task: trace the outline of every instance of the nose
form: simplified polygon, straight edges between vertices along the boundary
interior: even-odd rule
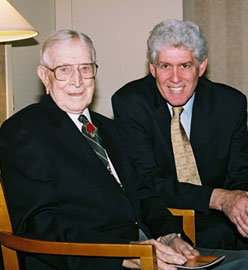
[[[78,67],[76,68],[74,68],[72,75],[70,79],[70,83],[74,85],[76,87],[80,87],[80,86],[82,83],[82,76],[78,69]]]
[[[180,82],[180,76],[179,71],[177,67],[173,67],[172,73],[171,74],[171,78],[170,78],[173,83],[177,83]]]

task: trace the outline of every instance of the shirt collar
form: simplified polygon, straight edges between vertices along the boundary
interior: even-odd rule
[[[91,122],[91,118],[90,113],[88,108],[87,108],[81,113],[75,114],[67,112],[68,115],[80,130],[81,130],[82,124],[78,119],[79,115],[83,114],[82,113],[87,117],[90,122]]]
[[[192,96],[183,107],[184,108],[183,112],[185,115],[186,116],[189,118],[191,117],[193,105],[195,97],[195,91]],[[173,115],[172,105],[167,102],[168,107],[171,114],[172,117]]]

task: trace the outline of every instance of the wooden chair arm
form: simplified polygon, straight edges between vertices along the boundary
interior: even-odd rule
[[[190,209],[182,209],[168,208],[169,211],[175,216],[182,216],[183,218],[183,229],[185,233],[193,243],[193,245],[194,247],[196,243],[195,234],[195,211]]]
[[[17,236],[10,232],[0,231],[0,240],[1,244],[10,249],[26,252],[46,254],[67,255],[92,256],[116,257],[139,258],[141,259],[141,269],[146,270],[157,270],[157,264],[155,247],[151,245],[118,244],[106,244],[84,243],[77,243],[57,242],[36,240]]]
[[[195,212],[195,211],[191,209],[180,209],[172,208],[168,208],[168,209],[173,215],[178,216],[193,216],[194,218]]]

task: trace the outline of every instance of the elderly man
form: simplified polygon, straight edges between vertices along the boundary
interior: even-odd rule
[[[5,191],[13,228],[16,234],[24,236],[48,240],[77,242],[128,243],[144,238],[160,238],[160,242],[153,239],[137,242],[141,244],[151,243],[156,246],[159,270],[170,270],[177,269],[166,263],[183,264],[187,259],[200,253],[179,237],[177,233],[183,233],[171,215],[165,211],[165,205],[154,195],[145,197],[137,194],[133,172],[112,121],[87,109],[93,98],[97,65],[94,47],[89,37],[75,31],[61,30],[51,35],[45,40],[41,53],[41,64],[36,71],[45,86],[47,95],[39,103],[31,105],[17,113],[4,123],[0,131],[0,148],[1,168]],[[21,254],[22,269],[29,270],[64,269],[107,270],[122,269],[122,266],[137,269],[139,262],[135,260],[124,260],[120,258],[99,258]],[[232,269],[240,264],[246,266],[248,262],[248,256],[238,252],[235,253],[235,259],[221,251],[210,251],[202,250],[201,252],[227,255],[227,260],[215,269]],[[139,196],[142,197],[140,206]]]
[[[196,240],[197,246],[209,248],[236,249],[248,249],[248,243],[248,177],[248,152],[247,117],[246,113],[247,109],[246,97],[238,91],[226,85],[214,83],[203,77],[208,61],[208,47],[203,33],[195,23],[175,20],[167,20],[155,26],[148,39],[148,56],[151,74],[143,78],[127,84],[113,95],[112,101],[116,124],[124,141],[135,170],[140,187],[148,187],[150,192],[160,196],[169,207],[186,208],[196,209]]]

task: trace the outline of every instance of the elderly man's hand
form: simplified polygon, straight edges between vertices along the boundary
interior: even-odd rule
[[[176,270],[177,268],[167,264],[168,263],[178,264],[180,265],[184,264],[187,260],[187,258],[181,254],[177,252],[171,247],[161,242],[157,241],[153,239],[149,239],[149,240],[134,242],[130,242],[133,244],[151,244],[155,246],[156,248],[157,261],[158,265],[158,270]],[[140,262],[138,259],[131,259],[129,260],[125,260],[123,261],[123,265],[124,267],[133,268],[139,268]]]
[[[212,194],[210,202],[210,208],[218,209],[219,210],[223,211],[228,218],[235,224],[238,230],[242,236],[248,238],[248,192],[239,190],[233,190],[215,189]]]
[[[166,245],[170,246],[175,251],[180,254],[181,254],[187,258],[187,259],[191,258],[195,256],[199,256],[201,254],[189,244],[183,240],[175,233],[174,233],[172,234],[171,234],[161,237],[160,241]]]

